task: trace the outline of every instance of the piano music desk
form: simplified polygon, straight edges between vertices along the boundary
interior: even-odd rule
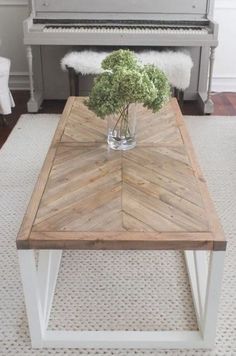
[[[169,104],[158,113],[154,114],[140,106],[138,110],[138,139],[136,148],[125,152],[108,150],[106,143],[106,122],[98,118],[83,105],[83,98],[70,97],[68,100],[51,145],[27,210],[17,238],[17,246],[31,338],[33,348],[51,347],[72,348],[211,348],[214,344],[217,315],[226,244],[222,230],[208,192],[206,184],[196,160],[191,142],[176,100],[172,99]],[[199,330],[161,331],[85,331],[47,330],[60,262],[62,251],[67,249],[80,250],[182,250],[185,256]],[[36,268],[34,253],[39,250],[39,260]],[[207,260],[206,252],[211,255]]]

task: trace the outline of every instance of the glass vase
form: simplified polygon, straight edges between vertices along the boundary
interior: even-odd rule
[[[115,150],[128,150],[134,148],[136,145],[136,104],[130,104],[123,107],[118,114],[109,115],[107,118],[108,126],[108,135],[107,140],[109,147]]]

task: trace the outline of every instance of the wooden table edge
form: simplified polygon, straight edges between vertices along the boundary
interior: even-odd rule
[[[193,169],[193,172],[196,178],[203,201],[204,206],[208,214],[209,221],[211,230],[213,235],[213,249],[216,250],[221,249],[225,250],[226,248],[227,242],[224,235],[224,232],[219,219],[216,211],[215,206],[212,200],[203,174],[197,159],[193,145],[185,123],[180,109],[176,99],[175,98],[171,100],[171,104],[176,114],[176,118],[179,130],[182,136],[183,141],[188,148],[187,153]]]
[[[208,232],[160,232],[131,232],[127,231],[123,232],[80,232],[57,231],[53,232],[31,232],[29,240],[17,240],[17,249],[66,249],[71,250],[75,249],[104,250],[186,250],[225,250],[226,246],[223,242],[214,243],[212,233]]]
[[[67,118],[73,106],[74,100],[75,102],[75,97],[69,97],[66,104],[58,124],[56,130],[49,148],[39,175],[36,183],[34,187],[32,196],[31,197],[24,217],[19,231],[16,239],[17,249],[19,244],[24,244],[29,238],[32,226],[36,215],[38,210],[40,200],[44,192],[48,178],[52,168],[52,164],[54,160],[58,145],[58,144],[63,133]]]

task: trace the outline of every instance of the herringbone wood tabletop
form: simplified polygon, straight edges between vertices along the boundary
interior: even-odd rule
[[[138,109],[137,138],[137,148],[124,152],[109,150],[106,143],[106,121],[97,118],[83,103],[84,98],[69,98],[52,143],[17,239],[17,248],[118,249],[225,249],[224,237],[204,180],[195,159],[192,147],[177,103],[174,99],[156,115],[139,105]]]

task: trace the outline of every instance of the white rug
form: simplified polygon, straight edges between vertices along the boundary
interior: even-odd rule
[[[31,350],[15,245],[15,239],[34,185],[58,121],[58,115],[23,115],[0,153],[0,355],[30,355],[34,356],[47,355],[156,355],[215,356],[236,355],[236,242],[234,236],[236,229],[236,117],[187,117],[187,123],[202,167],[206,177],[226,234],[229,240],[219,316],[216,349],[209,351],[195,350],[164,351],[148,350]],[[108,329],[139,329],[146,330],[162,328],[166,329],[195,328],[196,324],[187,277],[181,252],[111,251],[68,251],[64,253],[52,313],[51,328]]]

